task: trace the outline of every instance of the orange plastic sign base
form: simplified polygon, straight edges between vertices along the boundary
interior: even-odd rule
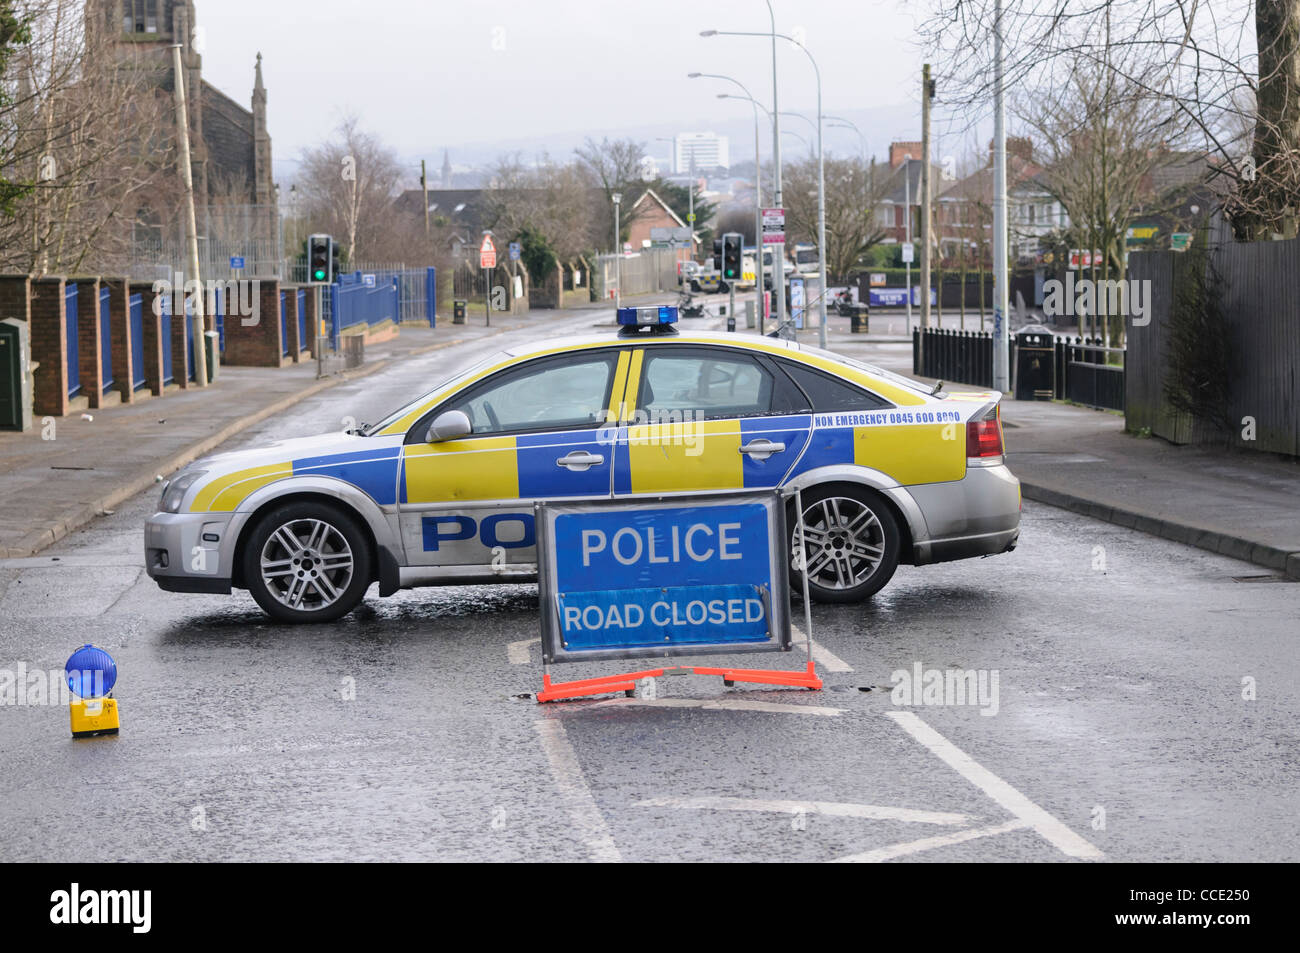
[[[684,668],[697,675],[714,675],[722,677],[726,685],[742,682],[788,686],[818,690],[823,687],[823,682],[816,674],[814,662],[810,660],[805,671],[763,670],[697,667],[670,667],[568,682],[552,683],[549,674],[544,674],[544,689],[536,695],[537,702],[542,703],[568,698],[585,697],[622,691],[629,694],[635,691],[637,681],[642,678],[663,676],[666,670],[678,670]]]

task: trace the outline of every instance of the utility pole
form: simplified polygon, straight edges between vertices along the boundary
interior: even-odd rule
[[[615,298],[616,310],[621,306],[621,267],[622,255],[621,244],[620,211],[622,196],[620,192],[613,192],[612,197],[614,209],[614,225],[616,276]]]
[[[774,189],[772,206],[783,209],[782,163],[780,141],[780,116],[778,90],[776,32],[775,18],[771,0],[766,0],[769,12],[771,36],[773,101],[772,111],[773,126]],[[773,289],[777,302],[777,326],[784,334],[785,316],[785,265],[784,256],[785,244],[781,242],[774,245],[774,260]]]
[[[1007,321],[1009,294],[1008,279],[1006,146],[1004,88],[1004,55],[1002,30],[1003,0],[995,0],[994,36],[994,161],[993,246],[994,268],[993,309],[993,388],[1004,393],[1010,389],[1009,366],[1009,332]]]
[[[178,129],[179,159],[185,196],[185,221],[188,267],[198,292],[193,296],[193,341],[196,382],[199,388],[208,387],[204,306],[204,298],[199,267],[194,193],[184,78],[180,44],[172,45],[173,58],[176,116]],[[185,289],[181,288],[182,321],[185,315]]]
[[[423,158],[421,161],[421,181],[423,196],[425,226],[426,240],[430,234],[430,219],[427,182],[426,163]]]
[[[910,170],[911,154],[904,154],[903,161],[905,188],[905,243],[910,247],[912,240],[910,203],[911,199],[910,186]],[[911,334],[912,306],[911,261],[911,251],[909,247],[905,260],[906,286],[906,331]]]
[[[931,280],[932,200],[930,126],[930,100],[932,93],[932,81],[930,77],[930,63],[923,64],[922,80],[922,151],[921,188],[921,281],[921,327],[924,333],[930,326],[930,306],[929,295]]]

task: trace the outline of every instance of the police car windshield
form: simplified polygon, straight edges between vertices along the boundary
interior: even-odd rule
[[[472,364],[443,379],[419,397],[394,411],[375,424],[369,425],[362,435],[369,436],[379,433],[409,413],[417,409],[435,395],[450,388],[492,365],[508,358],[507,352],[501,351]]]
[[[931,389],[922,383],[868,363],[837,353],[818,348],[801,345],[800,350],[805,353],[813,354],[830,359],[862,371],[901,387],[926,395],[931,395]],[[946,395],[940,394],[931,396],[946,397]]]

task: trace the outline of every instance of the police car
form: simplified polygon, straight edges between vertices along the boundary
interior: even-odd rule
[[[378,423],[355,432],[326,434],[203,458],[168,481],[144,533],[147,571],[163,590],[222,594],[245,588],[271,617],[288,622],[331,621],[354,609],[373,582],[381,596],[421,585],[532,581],[538,574],[533,503],[719,494],[772,488],[801,489],[811,595],[819,601],[852,602],[868,598],[888,582],[900,562],[919,565],[1010,551],[1019,534],[1020,485],[1005,465],[997,393],[935,393],[913,381],[839,355],[774,338],[722,333],[675,333],[676,308],[621,309],[621,334],[520,346],[459,372]]]

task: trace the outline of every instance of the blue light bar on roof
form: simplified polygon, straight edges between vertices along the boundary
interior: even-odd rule
[[[617,311],[617,322],[620,326],[643,327],[654,327],[675,324],[678,320],[678,309],[674,306],[621,307]]]

